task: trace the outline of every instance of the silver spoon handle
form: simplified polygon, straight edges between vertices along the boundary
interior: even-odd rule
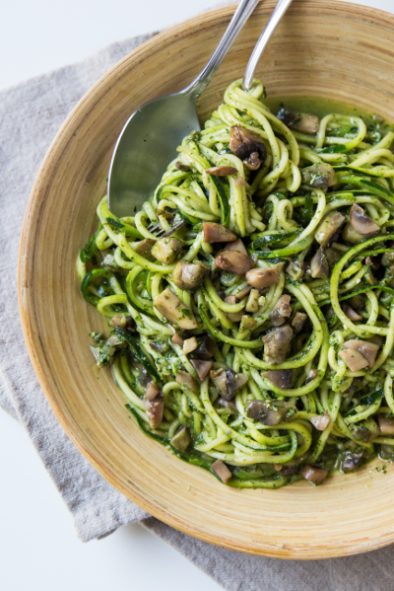
[[[190,85],[184,89],[184,92],[190,94],[195,98],[201,95],[209,83],[213,74],[224,58],[228,50],[239,33],[258,4],[260,0],[241,0],[225,32],[218,45],[207,64],[201,71]]]
[[[250,57],[246,67],[244,79],[244,89],[249,90],[251,86],[256,68],[261,56],[273,33],[288,8],[293,0],[279,0],[264,30],[260,36]]]

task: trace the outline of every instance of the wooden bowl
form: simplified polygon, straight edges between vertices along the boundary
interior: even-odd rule
[[[279,490],[235,490],[219,483],[208,472],[183,462],[142,433],[124,406],[124,400],[107,372],[95,370],[88,346],[88,331],[100,326],[99,315],[80,296],[74,269],[76,256],[95,224],[95,207],[103,193],[110,155],[125,118],[139,105],[154,96],[175,91],[190,81],[210,55],[233,10],[224,8],[200,16],[159,35],[126,57],[84,97],[61,129],[42,166],[30,200],[21,239],[19,275],[20,310],[27,344],[38,378],[59,421],[80,450],[109,482],[154,516],[181,531],[228,548],[278,557],[303,559],[335,557],[371,550],[394,541],[394,469],[384,475],[371,466],[355,474],[335,477],[319,488],[302,482]],[[271,42],[257,70],[271,95],[315,95],[348,101],[392,119],[394,99],[394,17],[375,10],[336,1],[304,0],[295,2]],[[201,113],[204,118],[221,100],[225,86],[241,76],[251,49],[275,3],[266,0],[255,13],[202,98]]]

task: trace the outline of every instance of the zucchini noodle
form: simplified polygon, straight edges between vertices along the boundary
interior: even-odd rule
[[[335,471],[351,472],[377,456],[394,460],[394,151],[394,128],[379,118],[328,112],[321,119],[314,114],[293,112],[282,105],[276,115],[266,105],[264,88],[258,80],[247,92],[237,80],[226,89],[223,102],[205,123],[203,129],[186,136],[156,189],[140,210],[120,219],[110,211],[105,196],[97,206],[98,228],[77,258],[77,269],[82,295],[104,317],[109,333],[91,332],[92,351],[98,365],[111,367],[113,376],[140,428],[184,460],[209,470],[222,481],[237,488],[277,488],[303,478],[318,485]]]

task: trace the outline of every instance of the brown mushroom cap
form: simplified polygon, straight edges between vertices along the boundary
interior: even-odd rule
[[[292,329],[287,323],[285,325],[274,329],[269,332],[263,337],[264,347],[264,358],[267,363],[274,364],[282,363],[290,350],[292,338],[294,333]]]
[[[198,327],[197,322],[191,310],[168,288],[166,288],[154,299],[153,304],[159,311],[172,324],[178,325],[182,330],[192,330]]]
[[[208,243],[217,243],[232,242],[237,240],[237,236],[231,231],[224,226],[220,224],[212,222],[203,222],[203,233],[204,241]]]
[[[239,275],[243,275],[252,267],[252,262],[241,239],[239,239],[234,242],[229,243],[225,248],[218,253],[215,259],[215,264],[216,268]]]
[[[229,145],[230,149],[236,156],[242,160],[246,167],[252,170],[257,170],[266,159],[267,152],[266,147],[261,137],[258,135],[241,126],[232,126],[230,129],[230,141]]]
[[[229,166],[223,165],[221,166],[216,166],[206,169],[207,173],[213,176],[223,177],[235,174],[238,172],[236,168],[232,166]]]
[[[270,314],[270,320],[273,326],[279,326],[283,325],[286,321],[292,314],[291,297],[287,294],[283,294],[278,300]]]
[[[376,343],[359,339],[351,339],[344,342],[342,352],[347,351],[355,351],[362,355],[368,363],[364,367],[368,366],[372,368],[375,363],[377,354],[380,346]],[[357,371],[356,369],[351,371]]]
[[[280,278],[280,275],[283,269],[283,263],[280,263],[267,267],[262,268],[258,267],[251,269],[246,273],[246,280],[248,284],[257,289],[264,289],[278,283]]]
[[[293,377],[293,372],[290,368],[289,370],[270,370],[263,373],[264,378],[265,377],[277,387],[283,389],[288,389],[292,387]]]
[[[188,289],[194,289],[200,286],[209,270],[200,262],[190,263],[183,261],[178,261],[172,274],[173,282],[181,289],[187,290]]]
[[[380,433],[384,435],[394,435],[394,419],[393,417],[389,417],[385,415],[378,415],[378,422]]]
[[[213,362],[211,361],[204,360],[198,359],[191,359],[190,361],[197,373],[198,377],[201,382],[205,380],[213,366]]]
[[[370,236],[375,234],[380,231],[380,227],[367,215],[362,207],[355,203],[351,206],[350,213],[350,219],[349,217],[350,224],[355,231],[363,236]]]
[[[318,227],[315,233],[315,240],[323,247],[329,244],[331,240],[341,227],[345,221],[345,217],[338,211],[332,211],[325,217]]]
[[[311,278],[328,278],[330,271],[328,261],[324,250],[321,246],[316,252],[312,259],[311,258],[310,268]]]
[[[309,465],[305,465],[301,470],[300,473],[303,477],[305,479],[311,482],[316,485],[320,484],[326,479],[328,475],[328,471],[324,469]]]
[[[223,483],[226,483],[232,478],[232,474],[230,470],[224,462],[220,460],[216,460],[211,466],[211,468],[213,471],[219,478]]]

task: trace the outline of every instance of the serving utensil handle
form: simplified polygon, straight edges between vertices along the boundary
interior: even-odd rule
[[[252,84],[255,71],[261,56],[267,45],[273,33],[293,0],[279,0],[265,28],[261,34],[253,50],[246,67],[244,79],[244,89],[249,90]]]
[[[213,74],[221,63],[235,39],[246,23],[248,19],[256,7],[260,0],[241,0],[224,34],[209,61],[189,86],[185,88],[184,92],[189,94],[196,98],[201,95],[209,83]]]

